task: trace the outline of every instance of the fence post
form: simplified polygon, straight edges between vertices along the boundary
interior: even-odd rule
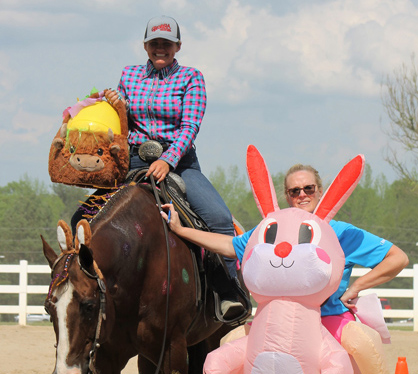
[[[20,261],[19,285],[19,325],[25,326],[27,323],[27,295],[28,273],[28,261],[24,260]]]
[[[413,267],[413,318],[413,329],[414,331],[418,331],[418,264],[414,264]]]

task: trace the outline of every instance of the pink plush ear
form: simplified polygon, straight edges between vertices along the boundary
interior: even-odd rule
[[[365,160],[363,155],[358,155],[346,164],[331,184],[323,196],[320,202],[313,213],[328,223],[333,218],[341,207],[351,194],[358,183],[364,170]]]
[[[263,158],[255,146],[249,145],[247,149],[247,171],[250,183],[257,206],[263,218],[272,212],[279,209],[276,195],[273,183],[269,172]]]

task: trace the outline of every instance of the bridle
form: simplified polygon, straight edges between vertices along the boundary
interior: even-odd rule
[[[54,287],[56,287],[67,279],[69,275],[68,270],[71,261],[74,256],[77,255],[77,261],[83,273],[92,279],[96,280],[99,290],[99,298],[100,302],[98,320],[95,332],[95,337],[92,346],[92,348],[89,353],[89,367],[88,374],[97,374],[97,371],[95,367],[95,360],[97,351],[100,346],[99,340],[102,327],[102,323],[106,320],[106,287],[103,276],[95,261],[93,260],[94,269],[96,274],[92,274],[83,267],[80,261],[80,257],[76,250],[62,252],[61,254],[55,261],[51,267],[51,277],[52,279],[46,300],[47,302],[50,298]],[[63,273],[59,274],[52,278],[54,270],[57,265],[63,258],[66,258]]]

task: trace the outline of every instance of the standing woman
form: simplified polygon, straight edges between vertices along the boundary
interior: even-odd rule
[[[234,235],[232,216],[221,197],[201,171],[194,142],[199,131],[206,107],[206,92],[204,78],[200,71],[191,67],[180,66],[175,58],[176,53],[180,51],[182,45],[179,26],[173,18],[165,16],[154,17],[149,21],[145,32],[144,47],[149,59],[145,65],[133,65],[124,68],[117,90],[107,91],[106,98],[111,104],[115,104],[120,100],[124,103],[127,109],[130,126],[129,142],[130,146],[130,170],[149,166],[139,157],[138,148],[147,141],[152,140],[159,142],[163,147],[163,152],[159,158],[150,165],[146,177],[152,175],[160,183],[171,171],[181,176],[186,185],[187,199],[193,209],[205,222],[211,231],[232,236]],[[221,294],[223,317],[227,320],[239,316],[245,309],[230,291]],[[236,279],[236,261],[229,258],[225,259],[230,275]]]

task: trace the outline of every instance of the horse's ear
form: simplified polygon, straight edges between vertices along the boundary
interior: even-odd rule
[[[57,229],[57,234],[58,242],[62,252],[70,250],[72,247],[72,241],[73,243],[72,237],[71,230],[67,223],[63,220],[59,220],[58,222]]]
[[[56,260],[58,256],[55,252],[45,240],[41,234],[41,238],[43,243],[43,251],[44,255],[48,262],[51,269]]]
[[[90,226],[87,220],[83,219],[78,222],[76,230],[75,246],[76,250],[80,250],[80,245],[83,244],[87,246],[90,246],[91,236],[91,231]]]
[[[257,206],[263,218],[272,212],[279,209],[276,194],[270,173],[269,172],[264,160],[257,148],[250,144],[247,149],[247,171],[250,183]]]
[[[358,155],[346,164],[331,184],[321,199],[314,212],[313,213],[322,219],[328,222],[332,219],[351,194],[354,189],[357,185],[363,173],[365,165],[365,159],[363,155]]]
[[[93,256],[91,251],[86,245],[82,244],[80,244],[79,254],[80,264],[84,269],[88,270],[91,274],[95,274],[95,271],[93,265]]]

